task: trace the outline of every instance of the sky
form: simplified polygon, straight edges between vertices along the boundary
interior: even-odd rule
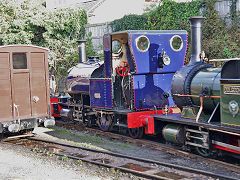
[[[122,18],[124,15],[133,14],[143,14],[146,4],[144,0],[106,0],[103,4],[94,11],[94,15],[96,16],[90,17],[89,16],[89,20],[88,20],[90,24],[101,23],[113,21],[113,20]]]
[[[116,19],[120,19],[121,18],[125,15],[133,14],[137,14],[139,15],[144,13],[144,9],[145,9],[147,5],[152,4],[148,2],[148,3],[143,0],[105,0],[101,5],[94,10],[93,15],[94,16],[89,16],[88,21],[89,24],[93,24],[110,22]],[[66,7],[74,4],[89,1],[91,0],[45,0],[47,1],[47,5],[49,9],[54,9],[54,4],[60,7]],[[192,1],[190,0],[174,0],[179,2],[186,1]]]

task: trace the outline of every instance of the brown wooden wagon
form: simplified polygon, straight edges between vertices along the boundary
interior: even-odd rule
[[[50,117],[49,107],[50,103],[49,84],[48,59],[48,50],[40,47],[27,45],[11,45],[7,46],[0,46],[0,134],[6,131],[15,132],[28,129],[32,129],[43,121],[46,126],[50,124],[54,125],[54,121]]]

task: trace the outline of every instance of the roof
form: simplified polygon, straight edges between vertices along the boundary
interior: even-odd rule
[[[13,47],[23,47],[32,48],[41,49],[45,51],[51,51],[47,48],[41,47],[39,46],[29,45],[15,44],[13,45],[8,45],[0,46],[0,49],[4,48]]]

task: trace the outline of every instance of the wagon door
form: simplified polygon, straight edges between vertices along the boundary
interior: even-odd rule
[[[12,53],[12,61],[13,65],[12,76],[12,82],[13,102],[13,116],[18,119],[23,119],[32,117],[31,116],[31,106],[30,85],[30,73],[29,69],[27,53]]]
[[[12,112],[12,97],[11,92],[12,94],[11,88],[11,84],[10,77],[11,79],[10,72],[10,68],[9,53],[0,53],[0,101],[1,99],[0,108],[0,121],[10,121],[13,119]]]
[[[43,116],[47,116],[48,114],[48,110],[47,87],[46,70],[45,61],[46,61],[45,57],[45,53],[35,52],[33,54],[32,52],[30,56],[31,58],[31,85],[32,105],[32,115],[36,117]]]

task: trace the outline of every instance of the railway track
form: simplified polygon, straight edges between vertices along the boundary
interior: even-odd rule
[[[34,150],[38,150],[41,152],[50,152],[56,155],[86,162],[97,165],[115,169],[120,171],[134,174],[138,176],[150,179],[199,179],[224,179],[229,180],[234,178],[210,172],[192,168],[180,166],[175,164],[173,164],[157,161],[141,158],[125,155],[118,153],[114,153],[109,151],[92,149],[69,144],[51,141],[34,137],[29,137],[22,139],[12,139],[3,143],[8,143],[26,146]]]
[[[189,158],[198,160],[207,163],[217,164],[229,170],[239,173],[240,171],[240,166],[236,165],[223,161],[215,159],[207,158],[181,150],[167,146],[167,145],[160,143],[144,139],[134,139],[128,136],[115,133],[111,132],[104,132],[98,129],[85,127],[78,126],[70,123],[71,124],[60,121],[57,121],[56,124],[57,126],[64,127],[70,129],[82,131],[88,131],[97,135],[105,136],[106,137],[113,139],[124,141],[130,143],[131,143],[142,146],[146,146],[151,147],[157,150],[164,150],[170,154],[177,155],[184,157],[188,157]]]

